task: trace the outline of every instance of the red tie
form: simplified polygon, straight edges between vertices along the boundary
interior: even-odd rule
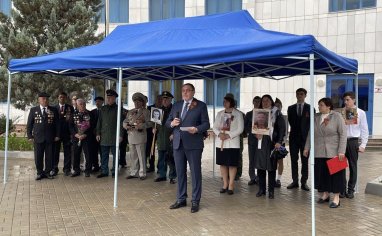
[[[65,112],[64,111],[64,106],[61,106],[61,113]]]

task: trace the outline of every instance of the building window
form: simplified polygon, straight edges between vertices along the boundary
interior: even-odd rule
[[[230,79],[220,79],[215,81],[213,80],[205,80],[204,87],[205,91],[204,92],[205,101],[207,105],[214,105],[220,107],[224,106],[223,105],[223,100],[224,96],[228,93],[232,93],[233,94],[238,108],[240,105],[240,78],[234,78]],[[214,91],[215,83],[216,85],[216,96],[214,92]],[[215,105],[214,102],[214,94],[215,95]]]
[[[376,7],[376,0],[329,0],[329,12],[333,12],[342,11],[352,10],[366,8]]]
[[[183,80],[167,80],[165,81],[150,81],[149,84],[149,103],[150,105],[155,103],[156,97],[164,91],[169,91],[174,97],[173,102],[179,101],[183,99],[182,98],[181,88],[184,82]]]
[[[152,21],[165,19],[174,18],[180,18],[185,16],[185,1],[183,0],[150,0],[149,3],[149,20]]]
[[[0,0],[0,12],[1,12],[7,15],[10,15],[11,7],[11,0]]]
[[[242,0],[205,0],[205,7],[206,5],[205,11],[206,15],[234,11],[242,10]]]
[[[185,16],[185,0],[149,0],[149,20],[152,21],[173,18],[180,18]],[[179,101],[182,99],[181,92],[181,88],[183,84],[183,80],[169,80],[165,81],[149,81],[149,104],[154,104],[156,97],[164,91],[168,91],[172,93],[174,97],[174,101]]]
[[[110,23],[128,23],[129,21],[129,0],[109,0],[109,17]],[[100,23],[105,23],[105,0],[102,0],[103,7],[101,11]]]

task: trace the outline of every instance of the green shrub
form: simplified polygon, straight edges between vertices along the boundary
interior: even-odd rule
[[[1,135],[6,132],[6,115],[2,114],[0,116],[0,135]],[[11,131],[13,128],[13,122],[10,118],[9,122],[10,120],[9,125]]]
[[[8,141],[8,150],[11,151],[33,151],[33,143],[30,143],[26,137],[16,137],[16,135],[10,135]],[[0,150],[5,150],[5,137],[0,137]]]

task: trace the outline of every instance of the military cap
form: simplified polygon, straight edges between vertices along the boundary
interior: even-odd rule
[[[163,91],[161,95],[162,98],[174,98],[174,97],[171,93],[167,91]]]
[[[48,93],[44,92],[40,92],[38,95],[38,97],[44,97],[49,98],[50,96]]]
[[[110,89],[108,90],[106,90],[106,95],[109,96],[113,96],[118,97],[118,95],[114,90]]]
[[[142,93],[138,92],[136,93],[134,93],[132,97],[133,102],[134,101],[137,100],[141,100],[143,102],[147,101],[146,100],[145,94],[144,96]]]
[[[96,96],[98,97],[95,97],[94,101],[95,101],[99,100],[104,101],[104,98],[100,96]]]

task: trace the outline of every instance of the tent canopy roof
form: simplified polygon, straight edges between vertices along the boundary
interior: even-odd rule
[[[123,68],[123,78],[131,80],[147,80],[233,78],[253,76],[259,76],[278,79],[296,75],[309,75],[309,54],[315,54],[315,74],[357,73],[357,61],[340,56],[326,49],[312,35],[297,35],[267,30],[263,29],[251,16],[246,10],[221,14],[184,18],[180,18],[144,23],[119,26],[107,37],[98,44],[40,56],[24,59],[11,59],[9,66],[10,72],[33,72],[54,73],[63,75],[83,77],[117,79],[117,68]]]

